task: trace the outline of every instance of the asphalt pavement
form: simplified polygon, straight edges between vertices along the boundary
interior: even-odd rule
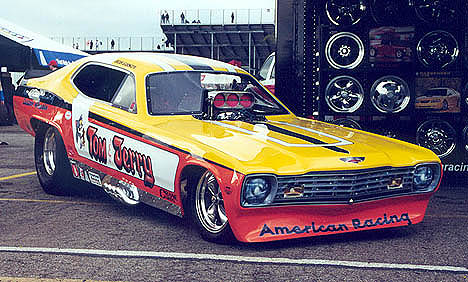
[[[189,221],[144,205],[133,207],[124,206],[110,199],[100,189],[86,189],[81,193],[72,197],[51,196],[43,192],[35,174],[33,149],[34,139],[14,125],[0,128],[0,144],[0,281],[201,281],[468,281],[468,183],[462,180],[454,184],[444,183],[431,201],[424,221],[420,224],[405,227],[258,244],[241,244],[221,245],[207,242],[201,239]]]

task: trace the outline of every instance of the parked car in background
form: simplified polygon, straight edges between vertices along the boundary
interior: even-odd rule
[[[260,81],[270,92],[274,94],[275,92],[275,53],[272,53],[265,61],[261,68],[260,67],[259,75]]]
[[[34,157],[39,182],[46,193],[58,195],[69,193],[71,189],[80,189],[80,182],[85,181],[101,188],[114,198],[128,205],[146,203],[178,216],[190,216],[204,239],[217,242],[235,239],[245,242],[259,242],[411,225],[422,221],[430,198],[439,187],[442,175],[440,159],[432,152],[419,146],[361,131],[297,117],[253,77],[242,69],[222,62],[184,55],[147,53],[113,53],[86,57],[43,77],[29,80],[15,92],[14,103],[18,124],[35,138]]]

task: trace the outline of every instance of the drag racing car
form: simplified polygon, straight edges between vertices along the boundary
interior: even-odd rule
[[[410,225],[422,222],[430,196],[438,189],[442,175],[440,159],[429,150],[400,141],[357,130],[297,117],[252,76],[242,69],[228,64],[208,59],[176,54],[114,53],[86,57],[43,77],[28,80],[16,93],[14,103],[18,124],[35,138],[35,163],[39,180],[45,192],[56,195],[68,194],[80,188],[84,181],[103,189],[114,198],[128,205],[145,203],[181,217],[190,216],[204,239],[219,242],[235,239],[245,242],[258,242]]]

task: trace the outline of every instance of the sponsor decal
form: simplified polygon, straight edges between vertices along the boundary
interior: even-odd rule
[[[123,61],[119,60],[114,61],[115,64],[118,64],[132,69],[136,69],[136,65]]]
[[[23,101],[23,105],[29,106],[33,106],[34,104],[34,102],[28,99],[24,99]]]
[[[26,106],[30,106],[40,110],[47,110],[48,108],[47,104],[46,104],[39,102],[31,101],[30,99],[26,99],[25,97],[22,104]]]
[[[77,163],[71,163],[72,171],[74,177],[76,178],[80,178],[79,170],[76,164]]]
[[[93,172],[89,171],[88,170],[89,179],[90,183],[101,187],[102,185],[101,179],[99,175]]]
[[[403,187],[403,179],[402,177],[399,177],[391,179],[389,184],[387,185],[387,189],[391,190],[395,189],[399,189]]]
[[[72,117],[72,115],[70,111],[67,111],[65,114],[65,118],[66,120],[70,120]]]
[[[289,187],[285,189],[283,194],[284,198],[297,198],[302,197],[304,196],[304,192],[305,186],[304,184],[299,186],[299,185]]]
[[[32,89],[25,90],[29,98],[35,101],[39,102],[40,98],[41,97],[45,95],[45,91],[41,89],[32,88]]]
[[[458,163],[460,164],[443,164],[443,171],[446,172],[468,172],[468,164],[462,163]]]
[[[175,194],[166,190],[162,189],[160,191],[160,198],[167,200],[171,202],[175,203],[177,202],[177,198]]]
[[[5,27],[0,27],[0,32],[8,37],[12,38],[16,38],[19,42],[24,43],[28,42],[33,40],[33,39],[19,33],[13,31]]]
[[[352,163],[357,164],[363,162],[365,159],[365,157],[348,157],[346,158],[340,158],[341,161],[348,163]]]
[[[307,233],[308,234],[328,233],[349,231],[351,228],[346,224],[337,224],[321,225],[317,225],[313,221],[311,225],[307,225],[302,227],[297,225],[292,227],[280,226],[271,227],[266,224],[263,225],[262,229],[259,234],[259,238],[266,235],[276,236],[281,235],[288,235],[295,234],[295,235]],[[395,215],[388,216],[385,214],[381,217],[374,219],[351,219],[352,230],[357,230],[375,227],[378,226],[384,226],[402,222],[406,222],[408,226],[412,224],[408,213],[404,213],[399,216]]]

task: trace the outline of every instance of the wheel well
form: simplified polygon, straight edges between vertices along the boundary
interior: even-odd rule
[[[32,128],[36,134],[41,131],[46,129],[46,128],[50,126],[50,125],[44,122],[37,119],[33,118],[30,122]]]
[[[191,188],[192,190],[194,186],[206,170],[206,168],[200,166],[194,165],[188,165],[182,170],[180,178],[180,189],[181,197],[184,209],[185,210],[187,210],[188,206],[188,201],[187,201],[190,190]]]

